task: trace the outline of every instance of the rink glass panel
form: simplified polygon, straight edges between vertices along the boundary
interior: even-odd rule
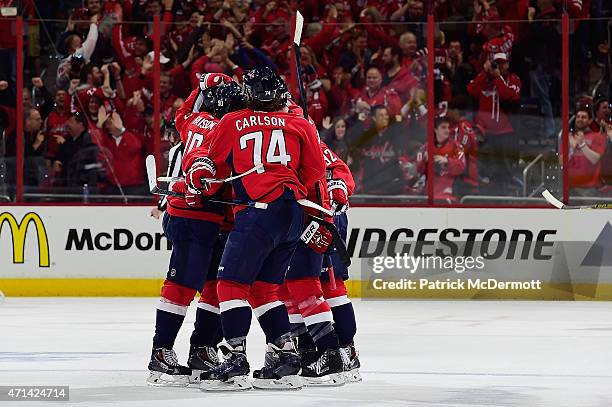
[[[367,23],[362,26],[364,31],[368,32],[368,39],[374,36],[367,30],[378,30],[398,40],[402,49],[402,38],[410,37],[411,58],[399,59],[403,71],[393,78],[388,77],[382,72],[384,90],[380,91],[379,97],[372,97],[370,105],[364,108],[360,105],[361,96],[350,102],[348,111],[337,114],[333,120],[346,119],[347,129],[344,147],[348,153],[344,155],[339,151],[335,151],[350,165],[356,184],[355,194],[351,198],[352,204],[367,205],[427,205],[427,179],[425,171],[419,171],[417,160],[419,152],[427,143],[427,119],[426,115],[427,97],[426,92],[429,73],[427,63],[426,46],[427,24],[422,22],[389,24]],[[384,67],[387,60],[385,54],[388,47],[382,45],[368,56],[371,67]],[[353,85],[366,86],[370,69],[363,71],[364,78],[353,78]],[[328,145],[342,145],[342,141],[333,141],[337,138],[332,129],[329,133]],[[379,100],[384,100],[385,107],[381,108]]]
[[[17,95],[18,89],[16,81],[16,67],[17,59],[16,46],[10,48],[0,49],[0,168],[0,203],[13,201],[16,194],[17,178],[16,117]],[[0,17],[0,25],[9,26],[12,33],[16,33],[16,18]]]
[[[43,122],[41,128],[46,138],[39,153],[27,156],[27,146],[24,158],[23,200],[28,202],[121,203],[153,202],[148,190],[144,170],[144,160],[147,153],[154,153],[152,135],[154,131],[131,127],[128,120],[135,115],[144,116],[144,112],[126,109],[130,96],[121,102],[111,98],[103,98],[99,104],[81,88],[77,88],[78,97],[70,99],[68,95],[62,111],[55,108],[59,103],[58,90],[70,90],[70,81],[81,76],[81,86],[88,80],[87,64],[81,64],[79,70],[76,64],[65,63],[66,50],[71,42],[69,37],[63,34],[69,24],[69,20],[46,20],[28,19],[24,25],[24,114],[27,114],[27,102],[31,99],[31,106],[43,113]],[[142,165],[142,181],[137,185],[121,185],[117,159],[103,138],[109,138],[97,124],[100,108],[109,113],[120,110],[123,124],[128,130],[144,139],[141,151],[137,152]],[[92,74],[97,77],[99,89],[104,83],[104,76],[99,69],[113,56],[112,33],[115,26],[120,27],[124,38],[128,39],[143,31],[145,24],[136,22],[117,24],[106,17],[98,26],[98,42],[90,61],[97,66]],[[88,129],[93,145],[78,151],[70,162],[58,169],[57,160],[62,144],[71,137],[66,122],[70,116],[70,112],[76,110],[86,113],[89,125]],[[74,30],[83,33],[84,39],[89,31],[89,21],[73,21]],[[35,86],[30,77],[41,77],[45,89]],[[117,82],[110,71],[110,87],[117,93]],[[52,112],[55,117],[44,120],[45,112]],[[160,167],[168,164],[158,156]],[[122,67],[121,78],[126,77],[125,67]],[[28,132],[24,130],[25,143],[28,143]],[[159,81],[159,77],[153,77],[153,81]]]
[[[563,197],[561,155],[561,61],[561,20],[528,21],[510,23],[520,33],[512,46],[510,71],[518,75],[522,82],[520,99],[506,114],[512,126],[515,154],[508,154],[502,142],[490,147],[485,134],[478,141],[479,151],[485,151],[488,159],[478,161],[478,184],[470,185],[454,180],[450,199],[436,193],[443,170],[433,165],[433,176],[417,171],[418,152],[427,141],[427,134],[434,138],[433,132],[423,120],[419,121],[417,105],[413,103],[406,107],[411,95],[402,101],[402,110],[397,117],[389,116],[398,130],[395,138],[400,153],[390,172],[380,171],[374,183],[391,188],[363,188],[364,172],[363,147],[359,132],[352,134],[356,124],[348,124],[344,157],[351,167],[358,184],[352,203],[360,205],[426,205],[431,191],[433,204],[458,206],[541,205],[540,191],[546,187],[559,197]],[[95,185],[67,187],[54,175],[52,158],[24,156],[23,193],[26,202],[124,202],[127,194],[127,202],[152,202],[146,190],[136,193],[124,191],[123,195],[116,189],[103,191]],[[594,52],[603,38],[608,36],[608,20],[580,20],[579,28],[574,30],[575,22],[571,20],[570,43],[570,61],[580,60],[579,55],[589,55],[589,64],[570,63],[569,83],[570,87],[569,104],[570,116],[574,114],[576,102],[585,94],[592,95],[595,84],[604,89],[609,82],[609,63]],[[64,31],[68,21],[27,20],[33,24],[25,24],[24,87],[32,90],[31,75],[39,61],[44,69],[43,81],[52,97],[56,89],[57,67],[61,61],[57,44],[48,39]],[[447,51],[451,42],[459,37],[464,54],[469,56],[473,40],[469,23],[437,23],[435,29],[445,33],[445,43],[443,48],[436,33],[436,47],[446,51],[434,50],[436,58]],[[4,148],[0,165],[0,199],[14,201],[16,193],[16,157],[8,155]],[[408,29],[416,34],[418,50],[426,46],[427,23],[381,24],[385,32],[398,37]],[[112,153],[102,147],[99,152],[101,176],[112,179]],[[478,110],[478,102],[469,96],[463,115],[472,121]],[[167,161],[167,148],[162,133],[157,158],[163,170]],[[575,202],[600,201],[609,194],[606,188],[597,188],[592,199],[581,197]],[[144,23],[130,22],[125,31],[129,36],[144,29]],[[434,88],[434,99],[437,104],[444,101],[444,87],[437,84]],[[427,68],[418,78],[426,89],[427,75],[440,76],[433,68]],[[36,108],[44,101],[40,92],[33,91],[32,102]],[[108,38],[113,24],[103,23],[101,38]],[[450,87],[459,90],[462,82],[451,77]],[[15,93],[3,102],[10,106],[16,103]],[[2,58],[11,53],[2,49]],[[434,182],[434,188],[428,188],[428,182]],[[511,165],[504,166],[509,156]],[[378,59],[385,50],[380,48]],[[34,45],[37,37],[40,47]],[[577,198],[570,190],[570,197]],[[510,174],[503,173],[508,167]]]
[[[438,117],[445,116],[451,121],[451,138],[464,150],[465,168],[461,174],[448,163],[434,163],[434,198],[436,202],[457,205],[513,205],[542,205],[541,192],[545,187],[560,196],[562,186],[559,153],[561,122],[562,78],[561,73],[562,41],[560,20],[485,23],[459,22],[436,24],[435,77],[434,95]],[[500,92],[494,82],[496,74],[493,70],[496,66],[511,89],[520,89],[514,95]],[[505,68],[502,60],[492,61],[494,54],[506,54],[509,63]],[[448,147],[437,149],[438,154],[447,154],[454,150]],[[493,62],[487,74],[485,70],[485,61]]]
[[[610,111],[610,92],[612,88],[609,44],[612,37],[612,20],[598,16],[594,9],[590,20],[570,20],[569,49],[570,54],[569,93],[569,106],[570,120],[568,126],[569,163],[567,171],[570,203],[576,205],[583,205],[599,203],[607,203],[612,201],[612,131],[607,133],[605,126],[612,127]],[[576,114],[578,107],[587,107],[592,113],[591,135],[585,137],[586,144],[594,151],[602,151],[592,144],[605,145],[605,149],[597,164],[589,166],[572,159],[574,155],[578,156],[583,154],[572,148],[571,137],[577,131]],[[600,125],[603,120],[604,126]]]

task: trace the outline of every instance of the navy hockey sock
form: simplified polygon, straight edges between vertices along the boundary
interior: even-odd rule
[[[223,336],[231,346],[242,344],[245,340],[250,328],[252,315],[252,311],[250,306],[246,299],[249,295],[250,287],[246,284],[242,284],[227,280],[219,280],[217,286],[217,291],[218,295]]]
[[[196,319],[194,325],[194,330],[191,336],[190,341],[191,344],[199,347],[204,346],[211,346],[215,347],[222,340],[221,317],[219,313],[212,310],[205,309],[201,307],[202,303],[198,303],[198,308],[196,314]]]
[[[300,337],[303,335],[309,336],[308,332],[304,323],[305,322],[301,322],[299,323],[290,323],[290,325],[291,333],[292,337]]]
[[[343,347],[347,346],[353,342],[356,331],[356,323],[354,311],[352,303],[348,302],[348,303],[338,306],[331,307],[334,319],[334,327],[338,337],[340,346]]]
[[[166,280],[162,288],[160,301],[157,306],[156,317],[155,334],[153,340],[153,347],[157,348],[161,347],[169,349],[173,348],[176,337],[184,320],[188,307],[194,296],[196,290],[181,285],[168,280]]]
[[[339,342],[338,337],[336,334],[332,323],[328,321],[307,325],[308,332],[319,350],[323,350],[333,348],[339,348]]]
[[[266,307],[269,304],[253,309],[258,318],[259,323],[266,336],[267,343],[272,343],[280,337],[285,335],[290,332],[290,326],[286,308],[282,302],[278,301],[276,305],[262,313],[260,313],[261,309]]]
[[[168,349],[173,349],[174,343],[184,319],[184,315],[180,315],[170,312],[163,311],[158,309],[156,312],[156,317],[155,334],[153,340],[153,348],[158,348],[162,347]]]
[[[280,285],[261,281],[256,281],[251,288],[250,294],[253,311],[257,317],[260,325],[266,336],[267,343],[274,343],[277,339],[290,337],[290,326],[288,312],[284,303],[279,300],[279,295]]]
[[[304,332],[298,336],[298,347],[301,349],[312,349],[316,347],[316,345],[312,338],[312,337],[309,332],[305,330]],[[305,325],[304,328],[305,329]]]
[[[245,300],[245,305],[227,310],[223,310],[223,302],[221,302],[221,323],[223,331],[223,335],[229,344],[233,346],[241,343],[245,340],[250,328],[252,311]]]

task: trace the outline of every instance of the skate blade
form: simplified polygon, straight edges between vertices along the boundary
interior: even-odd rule
[[[200,390],[204,391],[213,392],[236,391],[241,391],[253,389],[253,385],[249,379],[249,377],[245,375],[246,376],[236,376],[227,381],[215,380],[200,380]]]
[[[352,370],[345,372],[346,382],[349,383],[354,383],[361,382],[362,380],[361,373],[360,375],[359,369],[352,369]]]
[[[189,377],[189,386],[192,387],[199,387],[200,383],[200,376],[203,371],[201,370],[192,369],[192,373]]]
[[[343,386],[346,382],[346,378],[344,372],[340,373],[335,373],[318,377],[306,377],[302,376],[304,386],[311,387],[336,387]]]
[[[189,384],[189,376],[185,375],[171,375],[161,372],[154,371],[150,371],[147,379],[147,383],[149,386],[160,387],[187,387]]]
[[[297,375],[288,375],[290,376],[285,376],[279,379],[259,379],[257,378],[253,379],[253,387],[258,389],[271,390],[300,390],[303,386],[303,381],[301,377]]]

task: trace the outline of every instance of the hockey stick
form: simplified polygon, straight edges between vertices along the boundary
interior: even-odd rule
[[[157,195],[163,195],[179,197],[184,197],[184,194],[174,191],[161,189],[157,186],[156,175],[156,164],[154,155],[148,155],[145,162],[150,192]],[[267,209],[268,205],[267,203],[253,201],[231,200],[224,200],[213,198],[204,198],[204,201],[232,205],[252,207],[260,209]]]
[[[326,209],[320,205],[307,199],[301,199],[297,201],[300,205],[314,209],[315,209],[329,216],[334,216],[334,212],[330,211],[331,210]]]
[[[577,209],[612,209],[612,204],[601,204],[578,206],[572,206],[566,205],[562,202],[553,196],[547,189],[542,192],[543,197],[552,205],[559,209],[564,209],[568,210]]]
[[[308,114],[307,105],[306,94],[301,74],[301,64],[299,55],[301,38],[302,33],[303,29],[304,19],[302,15],[299,11],[296,11],[295,22],[295,27],[293,40],[294,60],[296,67],[296,79],[300,96],[300,104],[303,110],[304,118],[308,120]]]
[[[210,183],[223,183],[230,182],[236,179],[238,179],[259,170],[259,169],[263,168],[263,163],[260,163],[249,170],[245,172],[228,178],[220,179],[204,178],[203,181]],[[162,182],[178,182],[186,180],[184,177],[171,177],[161,176],[157,177],[157,181]]]
[[[320,205],[321,200],[320,191],[317,187],[317,197],[319,204],[306,199],[298,200],[298,204],[318,210],[320,213],[320,217],[308,214],[308,217],[316,221],[332,233],[333,244],[343,262],[347,267],[351,264],[351,260],[349,256],[344,242],[334,224],[326,221],[323,219],[323,213],[333,217],[334,213]],[[295,21],[295,25],[293,33],[293,42],[294,60],[296,68],[296,77],[298,88],[300,95],[300,102],[303,112],[304,118],[308,121],[308,111],[307,106],[306,93],[302,79],[301,72],[301,64],[299,56],[300,46],[304,22],[304,18],[300,12],[296,10]],[[329,276],[333,279],[333,271]]]

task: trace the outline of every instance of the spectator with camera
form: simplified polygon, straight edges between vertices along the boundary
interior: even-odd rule
[[[518,140],[510,121],[510,117],[520,98],[521,86],[521,81],[518,76],[510,72],[508,58],[505,53],[496,53],[491,60],[487,60],[484,64],[483,70],[469,84],[467,89],[471,96],[477,99],[479,108],[474,123],[483,127],[486,139],[480,151],[481,168],[491,180],[495,180],[495,184],[490,192],[506,195],[510,192],[509,188],[515,174],[519,156]]]
[[[86,39],[83,41],[80,35],[74,31],[74,25],[70,19],[65,35],[59,39],[64,45],[65,54],[66,56],[60,63],[57,70],[57,87],[67,90],[72,79],[80,78],[81,71],[86,64],[90,63],[92,55],[95,49],[98,38],[98,27],[96,23],[99,16],[95,15],[91,18],[91,22]]]
[[[466,167],[466,162],[464,152],[462,146],[458,142],[451,138],[451,129],[449,119],[445,117],[439,117],[435,119],[434,130],[434,148],[432,152],[434,177],[429,179],[429,182],[433,182],[434,196],[434,200],[449,203],[454,203],[458,200],[453,191],[453,186],[457,178],[461,176],[464,172]],[[417,169],[419,173],[427,175],[428,159],[427,145],[425,143],[417,156]]]
[[[568,165],[570,194],[578,196],[598,196],[597,190],[601,185],[601,160],[606,148],[606,137],[600,133],[591,131],[592,117],[591,109],[587,106],[582,106],[576,111],[574,129],[570,130],[569,141],[569,158]]]

